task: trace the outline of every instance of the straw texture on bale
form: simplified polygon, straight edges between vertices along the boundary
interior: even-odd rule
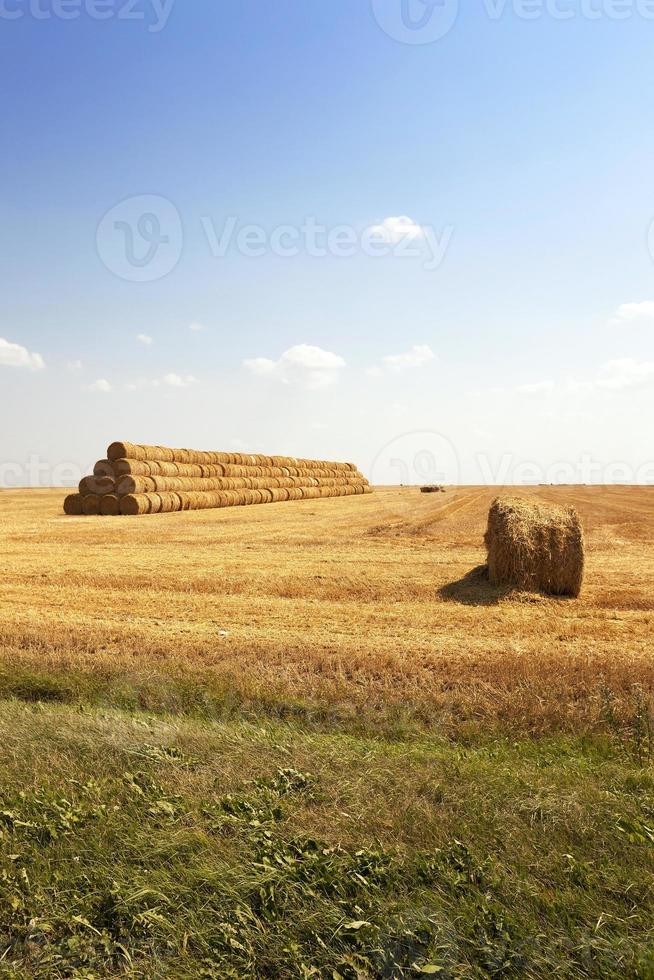
[[[79,492],[83,495],[92,494],[101,495],[114,492],[115,484],[113,477],[103,476],[90,476],[82,479],[79,484]]]
[[[83,514],[83,499],[82,495],[78,493],[74,493],[67,496],[64,501],[64,511],[66,515],[73,516],[79,516]]]
[[[136,516],[157,513],[167,513],[185,510],[215,509],[226,507],[307,499],[317,499],[328,497],[359,495],[372,492],[371,487],[362,485],[356,486],[351,485],[339,487],[325,487],[258,489],[234,491],[162,493],[146,493],[128,494],[119,498],[121,514],[129,516]]]
[[[137,461],[150,461],[175,462],[182,464],[221,464],[245,466],[291,466],[302,468],[357,470],[353,463],[339,463],[321,460],[312,460],[281,456],[267,456],[260,454],[248,454],[200,451],[184,449],[171,449],[166,447],[141,445],[121,441],[112,443],[108,448],[107,457],[112,462],[122,459],[131,459]]]
[[[353,464],[282,456],[190,450],[115,441],[107,449],[107,458],[95,463],[93,476],[85,477],[80,483],[78,495],[65,504],[66,511],[93,514],[134,516],[190,510],[356,495],[372,492],[368,482]]]
[[[101,498],[99,495],[90,493],[82,497],[82,507],[84,515],[98,515],[100,512],[100,504]]]
[[[118,459],[112,465],[116,480],[123,476],[164,477],[176,477],[188,479],[200,479],[226,477],[240,478],[249,477],[302,477],[309,476],[315,479],[333,478],[344,479],[360,476],[357,470],[341,469],[332,464],[328,467],[270,466],[259,466],[239,464],[188,464],[171,462],[124,459]]]
[[[585,554],[583,531],[578,514],[573,507],[566,508],[546,503],[508,497],[496,499],[491,506],[485,540],[488,553],[489,578],[492,584],[513,586],[529,591],[539,591],[554,595],[579,596],[583,582]]]
[[[232,490],[249,489],[289,488],[296,486],[326,486],[357,485],[365,483],[362,477],[356,478],[353,473],[351,477],[333,478],[295,477],[222,477],[210,478],[125,476],[117,479],[116,491],[120,496],[131,493]]]
[[[113,469],[113,465],[110,461],[105,459],[106,460],[100,460],[94,464],[93,474],[97,477],[109,477],[113,479],[115,475]]]
[[[117,494],[105,494],[100,499],[100,514],[103,516],[116,516],[120,514],[120,500]]]

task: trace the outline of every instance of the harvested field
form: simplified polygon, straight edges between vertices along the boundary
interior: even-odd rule
[[[75,976],[124,977],[362,978],[474,977],[650,977],[652,943],[651,815],[654,810],[651,635],[654,616],[654,489],[569,487],[520,490],[527,498],[574,505],[583,520],[587,547],[586,577],[580,599],[554,598],[491,585],[482,567],[487,516],[495,488],[451,487],[444,498],[409,487],[285,507],[234,507],[166,515],[176,500],[194,491],[153,492],[149,520],[105,520],[61,515],[62,491],[0,492],[4,571],[0,586],[0,840],[0,936],[5,974],[42,980]],[[241,488],[231,493],[264,494],[273,490]],[[106,508],[120,498],[95,497]]]
[[[371,495],[303,502],[296,507],[241,507],[181,514],[172,522],[166,518],[173,494],[156,493],[158,513],[147,521],[95,521],[59,516],[64,494],[58,491],[5,491],[0,494],[0,517],[5,545],[5,571],[0,588],[1,632],[6,659],[17,667],[78,672],[116,691],[135,672],[160,685],[156,697],[174,706],[189,679],[200,680],[217,704],[227,698],[257,708],[351,717],[362,711],[383,719],[399,712],[453,734],[474,727],[537,732],[628,722],[633,714],[638,685],[648,693],[654,684],[650,642],[654,617],[654,489],[606,487],[526,488],[521,495],[575,506],[581,515],[587,542],[586,580],[580,600],[514,593],[490,585],[477,569],[486,561],[483,534],[496,488],[454,487],[446,496],[421,494],[409,487],[380,489]]]

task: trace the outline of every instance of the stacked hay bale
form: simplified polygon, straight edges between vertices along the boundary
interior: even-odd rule
[[[108,447],[107,458],[95,464],[93,475],[80,481],[79,493],[68,496],[63,504],[65,513],[71,515],[139,515],[284,501],[365,494],[372,492],[368,482],[353,464],[257,454],[210,452],[117,442]]]
[[[555,595],[567,595],[577,597],[580,593],[583,579],[585,555],[583,529],[576,510],[538,501],[507,497],[496,499],[491,506],[484,540],[487,548],[489,578],[492,584],[504,584],[530,591],[540,591]]]

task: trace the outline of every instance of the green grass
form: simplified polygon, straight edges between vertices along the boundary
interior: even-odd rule
[[[185,714],[157,714],[85,704],[78,690],[76,704],[57,704],[45,683],[42,702],[34,690],[0,703],[0,977],[372,978],[377,977],[653,977],[654,779],[641,750],[610,736],[451,742],[423,731],[383,738],[364,731],[320,730],[305,722],[239,718],[236,710],[223,722]]]

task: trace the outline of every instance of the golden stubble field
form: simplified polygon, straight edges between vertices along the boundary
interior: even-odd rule
[[[0,491],[3,574],[0,580],[0,656],[5,672],[13,667],[90,672],[108,677],[163,676],[215,681],[239,699],[305,705],[349,713],[404,710],[447,731],[478,724],[533,732],[601,725],[608,719],[627,718],[653,687],[652,639],[654,620],[654,487],[558,487],[512,488],[509,492],[577,506],[585,526],[588,556],[585,586],[579,601],[506,593],[488,586],[478,568],[486,560],[482,540],[488,509],[499,488],[459,487],[445,494],[421,495],[416,488],[380,488],[371,496],[131,518],[66,518],[61,512],[64,491],[55,490]]]

